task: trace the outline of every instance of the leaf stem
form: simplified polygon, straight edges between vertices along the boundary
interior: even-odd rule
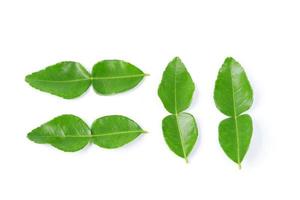
[[[238,167],[240,171],[242,168],[241,163],[238,163]]]
[[[187,165],[189,162],[188,158],[187,157],[184,158],[186,163]]]

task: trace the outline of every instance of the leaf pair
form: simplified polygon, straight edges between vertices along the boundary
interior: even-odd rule
[[[140,135],[145,132],[137,123],[130,119],[124,116],[116,115],[107,116],[96,119],[90,128],[84,121],[78,117],[73,115],[61,115],[33,130],[28,134],[28,138],[32,141],[41,144],[50,144],[55,147],[63,151],[70,152],[74,152],[79,150],[83,148],[90,142],[91,142],[101,147],[111,149],[120,147],[130,142]]]
[[[192,150],[196,142],[198,135],[198,131],[196,122],[194,118],[191,114],[187,113],[181,113],[190,106],[195,87],[192,79],[186,68],[180,59],[181,58],[176,57],[169,63],[165,70],[158,90],[158,94],[166,110],[172,114],[164,118],[162,122],[162,127],[165,140],[170,149],[177,155],[183,158],[188,162],[188,156]]]
[[[227,58],[219,71],[217,79],[215,84],[214,97],[215,103],[217,107],[221,112],[230,117],[220,122],[219,127],[219,142],[222,148],[228,157],[236,163],[237,163],[241,169],[241,163],[248,149],[250,142],[252,134],[252,120],[250,116],[242,113],[248,110],[251,106],[253,102],[253,92],[245,72],[239,63],[232,58]]]
[[[46,92],[68,99],[75,98],[82,95],[90,86],[92,84],[96,92],[104,95],[108,95],[126,91],[136,86],[147,74],[143,73],[140,69],[133,65],[124,61],[118,60],[105,60],[95,64],[91,74],[79,63],[70,61],[62,62],[56,64],[48,67],[43,70],[34,73],[30,75],[26,76],[26,81],[33,87],[42,91]]]

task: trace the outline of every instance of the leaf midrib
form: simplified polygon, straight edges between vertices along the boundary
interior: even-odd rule
[[[137,74],[133,75],[127,75],[119,76],[103,77],[91,77],[92,80],[101,80],[105,79],[103,80],[108,79],[120,79],[133,78],[146,76],[149,74]]]
[[[235,98],[235,94],[233,86],[232,73],[232,67],[230,67],[230,77],[232,93],[233,109],[234,120],[235,126],[236,137],[237,149],[237,163],[239,167],[240,169],[241,167],[240,154],[239,133],[237,121],[236,108]]]
[[[105,80],[116,79],[120,79],[133,78],[147,76],[147,74],[136,74],[134,75],[129,75],[119,76],[103,77],[92,77],[84,79],[80,79],[66,80],[49,80],[33,79],[28,79],[28,81],[44,82],[49,83],[67,83],[78,82],[94,80]]]
[[[87,79],[81,79],[65,80],[48,80],[32,79],[27,80],[29,81],[38,82],[53,83],[68,83],[77,82],[88,81],[92,80],[89,78],[85,78]]]
[[[176,76],[177,78],[176,74],[177,70],[177,66],[176,64],[174,71],[174,96],[175,112],[175,116],[177,127],[179,133],[180,143],[181,145],[184,158],[186,161],[187,163],[188,161],[187,156],[184,148],[182,136],[182,132],[180,127],[179,124],[177,108],[177,88],[176,90],[177,83]]]
[[[182,148],[184,158],[186,161],[187,163],[188,161],[187,156],[184,148],[182,136],[182,132],[180,126],[179,125],[178,114],[176,113],[175,115],[177,127],[178,129],[180,139],[180,143]]]
[[[125,131],[115,132],[100,134],[94,135],[90,134],[92,135],[69,135],[55,136],[49,135],[39,136],[37,137],[50,138],[88,138],[101,137],[117,135],[125,134],[130,133],[144,133],[147,131],[141,130],[137,130],[135,131]]]

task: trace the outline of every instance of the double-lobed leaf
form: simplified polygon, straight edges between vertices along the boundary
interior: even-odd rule
[[[119,60],[105,60],[96,64],[93,68],[92,75],[79,63],[70,61],[61,62],[29,75],[25,79],[31,86],[42,91],[50,93],[54,95],[69,99],[75,98],[82,95],[90,86],[92,84],[96,92],[103,95],[108,95],[126,91],[136,86],[147,74],[145,74],[135,66],[127,62]]]
[[[243,159],[248,149],[250,142],[252,134],[252,121],[250,115],[240,115],[244,112],[248,110],[251,106],[253,102],[253,93],[252,89],[245,72],[239,63],[232,58],[227,58],[219,71],[217,79],[215,84],[214,97],[215,103],[217,108],[224,114],[231,117],[222,121],[219,126],[219,142],[222,148],[228,157],[240,166]]]
[[[137,123],[130,119],[124,116],[119,115],[115,115],[107,116],[97,119],[93,124],[91,130],[88,126],[83,120],[76,116],[72,115],[61,115],[35,129],[28,134],[28,139],[34,142],[41,144],[49,144],[63,151],[68,152],[74,152],[79,150],[85,147],[90,141],[101,147],[106,148],[116,148],[124,145],[132,141],[141,134],[145,132]]]
[[[188,157],[194,146],[196,142],[198,135],[197,125],[194,118],[191,114],[181,112],[188,108],[191,102],[195,87],[192,79],[185,66],[180,59],[181,58],[176,57],[169,63],[165,70],[158,90],[158,94],[166,110],[173,114],[164,118],[162,123],[162,127],[165,140],[170,149],[177,155],[183,158],[188,162]]]

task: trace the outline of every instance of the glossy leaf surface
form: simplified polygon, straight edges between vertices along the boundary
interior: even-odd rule
[[[93,123],[92,128],[92,139],[95,144],[101,147],[108,148],[116,148],[124,145],[130,142],[136,138],[141,134],[146,132],[137,124],[137,123],[130,119],[126,117],[118,115],[114,115],[110,116],[106,116],[98,119]]]
[[[176,57],[170,62],[165,70],[158,90],[158,94],[165,108],[171,113],[175,114],[183,111],[188,108],[191,102],[195,86],[191,77],[184,65],[180,59],[180,58]]]
[[[162,124],[164,137],[167,144],[172,151],[177,155],[187,160],[188,160],[188,156],[192,150],[196,142],[198,136],[198,132],[196,123],[194,118],[191,114],[185,113],[179,113],[181,114],[174,115],[170,115],[164,118]]]
[[[143,78],[143,77],[147,75],[143,73],[140,69],[133,65],[124,61],[118,60],[104,60],[94,65],[92,72],[92,83],[95,90],[97,92],[104,95],[108,95],[123,92],[128,90],[136,86]]]
[[[226,58],[225,61],[220,70],[215,84],[214,97],[215,103],[218,109],[224,114],[231,117],[222,121],[219,126],[219,142],[222,148],[228,157],[235,162],[241,167],[241,163],[248,149],[250,142],[252,134],[252,121],[249,115],[239,115],[244,112],[250,108],[253,102],[253,92],[245,72],[239,63],[232,58]]]
[[[248,149],[250,142],[252,134],[252,120],[250,116],[245,114],[245,115],[238,116],[235,120],[235,118],[229,118],[222,121],[219,126],[219,141],[221,145],[222,148],[228,157],[235,162],[240,165]]]
[[[90,130],[86,123],[79,118],[73,115],[62,115],[50,121],[35,129],[27,135],[31,141],[42,144],[50,144],[55,147],[61,150],[68,152],[72,152],[77,151],[81,149],[87,145],[90,139]]]
[[[250,108],[253,102],[253,92],[245,72],[239,63],[232,58],[227,58],[222,66],[220,70],[215,84],[214,97],[215,102],[218,109],[223,113],[228,116],[234,117],[244,112]]]
[[[30,75],[26,76],[26,81],[33,87],[42,91],[50,93],[67,99],[71,99],[77,97],[81,95],[90,87],[91,81],[90,75],[82,65],[75,62],[67,61],[65,62],[61,62],[54,65],[48,67],[43,70],[34,73]]]

